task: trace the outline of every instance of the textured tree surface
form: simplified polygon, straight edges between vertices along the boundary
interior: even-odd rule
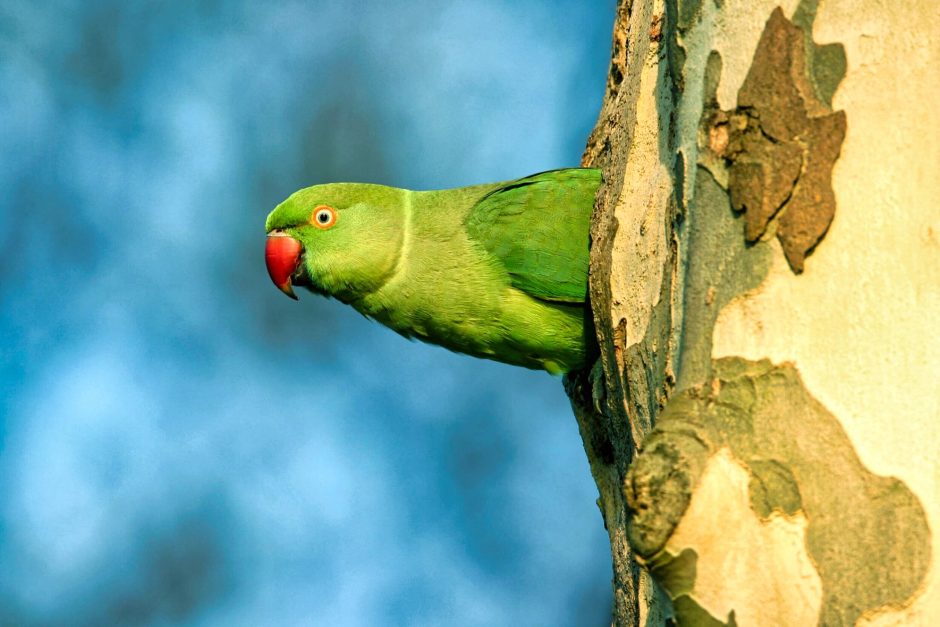
[[[937,112],[940,16],[931,2],[884,3],[823,0],[621,0],[615,20],[611,65],[603,108],[583,160],[605,172],[592,223],[590,295],[602,356],[593,370],[569,375],[566,382],[599,492],[598,503],[612,544],[615,625],[854,625],[930,624],[940,613],[940,577],[930,529],[940,529],[940,336],[933,327],[940,316],[940,120]]]

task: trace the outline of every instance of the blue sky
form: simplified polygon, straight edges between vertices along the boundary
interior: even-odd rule
[[[347,179],[429,190],[506,179],[576,163],[602,101],[614,2],[190,2],[6,1],[0,8],[0,493],[0,625],[93,625],[606,625],[610,604],[608,548],[587,463],[560,379],[409,342],[335,302],[303,293],[299,304],[283,297],[268,281],[262,260],[264,216],[297,187]]]

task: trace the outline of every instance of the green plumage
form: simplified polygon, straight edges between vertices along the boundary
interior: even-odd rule
[[[537,298],[568,303],[585,303],[587,290],[590,217],[595,193],[600,181],[599,171],[591,169],[567,169],[540,173],[501,186],[484,196],[472,209],[466,221],[468,235],[480,242],[486,250],[501,260],[515,287]]]
[[[265,230],[300,240],[305,253],[293,281],[317,292],[337,298],[405,336],[415,337],[456,351],[559,374],[586,366],[594,348],[591,315],[586,306],[590,216],[601,173],[592,169],[554,170],[507,182],[440,191],[416,192],[374,185],[345,183],[320,185],[298,191],[269,214]],[[324,205],[336,209],[336,224],[324,229],[311,224],[312,211]]]

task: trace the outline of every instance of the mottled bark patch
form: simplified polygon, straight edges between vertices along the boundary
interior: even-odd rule
[[[876,475],[864,467],[836,417],[808,393],[794,366],[727,358],[714,361],[711,380],[675,395],[660,416],[656,428],[645,442],[626,479],[627,500],[632,510],[628,528],[631,545],[653,565],[671,562],[662,555],[671,534],[682,517],[709,458],[725,448],[753,475],[749,488],[751,506],[757,516],[764,520],[773,514],[791,515],[801,511],[807,518],[806,549],[822,580],[823,594],[819,625],[854,624],[865,612],[902,605],[915,594],[926,573],[930,557],[929,532],[924,510],[914,494],[898,479]],[[680,584],[670,595],[695,597],[693,583],[689,592],[688,567],[682,576],[666,568],[670,582]]]
[[[725,622],[721,621],[715,618],[703,608],[690,595],[682,595],[673,600],[673,605],[677,616],[681,622],[682,627],[737,627],[734,611],[731,611]]]
[[[648,561],[647,566],[653,575],[670,594],[676,615],[681,618],[683,627],[730,627],[736,624],[733,610],[725,622],[716,619],[703,608],[699,604],[692,595],[696,578],[698,556],[693,549],[683,549],[677,555],[664,550],[656,555],[655,559]]]
[[[816,54],[808,57],[806,32],[785,18],[779,7],[771,15],[760,40],[749,72],[738,94],[737,108],[731,111],[714,111],[709,120],[709,148],[728,163],[728,185],[732,206],[745,214],[745,237],[748,242],[757,242],[773,227],[794,273],[803,272],[805,258],[822,239],[833,219],[836,206],[831,180],[832,170],[845,136],[847,120],[843,111],[833,112],[827,101],[838,82],[839,60],[844,73],[844,52],[839,44],[809,49]],[[819,81],[811,78],[809,62],[816,59],[812,67],[820,73]]]
[[[687,246],[691,252],[685,272],[683,296],[683,322],[677,386],[679,390],[705,382],[710,377],[714,325],[722,308],[738,295],[759,286],[769,270],[771,261],[769,245],[747,246],[740,235],[744,218],[731,210],[728,194],[705,167],[699,165],[695,170],[695,196],[691,198],[687,231]]]

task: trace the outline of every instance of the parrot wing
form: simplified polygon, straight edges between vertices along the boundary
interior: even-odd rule
[[[547,171],[506,183],[486,194],[473,207],[464,221],[468,234],[502,263],[509,275],[513,286],[538,299],[571,303],[582,303],[586,301],[589,260],[589,233],[595,193],[601,181],[601,172],[596,169],[577,168]]]

